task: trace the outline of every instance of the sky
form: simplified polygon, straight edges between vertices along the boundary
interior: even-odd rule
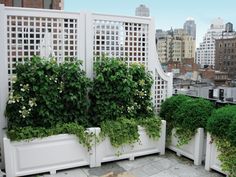
[[[64,0],[64,11],[77,12],[84,11],[110,14],[123,15],[134,16],[136,7],[137,7],[141,4],[143,4],[149,8],[151,16],[155,19],[155,23],[156,29],[168,30],[172,27],[173,28],[182,28],[185,21],[188,17],[193,17],[197,26],[197,47],[201,41],[202,42],[204,35],[208,30],[213,19],[220,17],[224,20],[225,23],[230,22],[234,24],[234,29],[236,29],[236,0]]]

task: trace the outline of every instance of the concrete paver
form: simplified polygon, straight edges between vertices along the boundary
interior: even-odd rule
[[[133,161],[125,160],[114,162],[104,163],[101,167],[95,168],[83,167],[61,171],[60,171],[55,175],[43,174],[45,175],[37,175],[37,177],[225,177],[225,175],[213,171],[209,172],[205,170],[203,165],[201,166],[197,166],[193,165],[193,161],[183,157],[177,157],[174,153],[170,151],[166,151],[166,154],[162,156],[157,154],[137,158]]]

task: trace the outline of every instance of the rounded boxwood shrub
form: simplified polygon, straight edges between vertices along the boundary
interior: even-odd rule
[[[236,106],[225,106],[214,111],[212,115],[209,119],[207,123],[207,130],[211,135],[213,139],[214,142],[216,143],[217,149],[220,153],[218,157],[221,162],[221,166],[223,171],[228,172],[230,177],[235,177],[236,175],[236,135]]]
[[[171,134],[172,128],[173,130],[175,123],[176,125],[176,120],[174,115],[178,108],[180,107],[181,103],[188,101],[186,100],[190,100],[193,99],[189,97],[184,95],[176,95],[178,96],[173,96],[169,98],[166,99],[161,105],[160,113],[160,117],[165,120],[166,120],[167,124],[167,135],[170,136]]]
[[[18,64],[16,68],[16,79],[14,80],[13,87],[8,100],[5,113],[8,120],[8,128],[32,126],[33,127],[52,127],[59,123],[76,122],[82,125],[86,126],[88,118],[87,113],[88,106],[87,95],[87,90],[90,84],[90,80],[86,78],[85,73],[81,68],[81,62],[77,61],[63,63],[59,64],[53,59],[49,60],[43,59],[35,56],[33,59],[22,64]]]
[[[228,138],[228,135],[233,133],[231,132],[233,131],[229,131],[230,129],[234,130],[235,128],[232,122],[234,121],[232,120],[236,120],[236,106],[226,106],[215,110],[207,122],[207,131],[211,133],[211,135],[212,135],[219,138],[226,138],[231,141],[231,138]]]
[[[210,101],[202,99],[203,98],[197,98],[195,99],[190,99],[180,104],[180,105],[174,114],[175,121],[176,135],[179,139],[179,145],[187,144],[192,137],[196,132],[197,128],[206,128],[207,120],[210,116],[214,108],[212,103]]]

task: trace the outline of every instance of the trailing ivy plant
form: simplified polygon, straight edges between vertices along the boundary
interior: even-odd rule
[[[116,120],[105,120],[105,121],[101,123],[101,132],[100,136],[103,140],[105,137],[109,137],[110,139],[111,145],[116,148],[126,144],[133,144],[139,141],[139,137],[138,128],[136,121],[134,119],[120,118]]]
[[[159,117],[153,116],[153,117],[140,119],[137,124],[143,127],[144,127],[146,132],[149,137],[150,138],[154,140],[158,140],[160,138],[161,134],[161,127],[162,123],[160,118]]]
[[[180,105],[174,114],[175,121],[175,125],[174,125],[176,132],[175,130],[175,135],[178,139],[178,146],[180,146],[188,143],[195,134],[198,128],[206,128],[207,120],[211,115],[212,112],[214,108],[212,103],[210,101],[202,99],[203,98],[198,98],[194,99],[190,99],[180,104]]]
[[[207,123],[207,130],[211,135],[214,142],[216,143],[217,149],[220,153],[218,157],[221,162],[221,164],[222,170],[228,173],[230,177],[235,177],[236,175],[236,135],[235,137],[236,131],[236,106],[225,106],[214,111]]]
[[[7,131],[7,134],[9,138],[13,141],[18,141],[25,140],[29,141],[32,140],[36,138],[40,138],[47,137],[52,135],[63,134],[72,134],[77,136],[79,141],[83,146],[88,148],[88,150],[90,150],[92,146],[92,139],[94,136],[94,134],[89,132],[85,131],[84,127],[81,126],[76,123],[66,123],[62,124],[58,124],[54,127],[49,128],[41,127],[33,127],[29,126],[25,127],[18,127]]]
[[[172,129],[175,127],[176,123],[176,119],[174,115],[175,113],[179,108],[182,103],[187,101],[193,99],[189,97],[184,95],[176,95],[178,96],[173,96],[169,98],[166,99],[161,105],[160,113],[160,117],[165,120],[166,120],[167,126],[167,138],[169,141],[172,134]]]
[[[85,73],[81,68],[81,62],[77,61],[71,62],[67,62],[59,64],[53,59],[49,60],[43,59],[39,57],[34,57],[33,59],[22,64],[18,64],[16,68],[16,78],[13,84],[13,87],[8,100],[5,113],[8,120],[8,128],[11,129],[18,127],[32,126],[33,127],[52,127],[59,123],[76,122],[86,127],[88,118],[87,113],[88,106],[87,95],[87,90],[90,85],[90,80],[86,78]]]

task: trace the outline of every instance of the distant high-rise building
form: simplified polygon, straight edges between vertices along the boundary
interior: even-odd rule
[[[229,22],[229,23],[226,24],[225,30],[222,34],[221,38],[216,40],[215,45],[215,69],[223,72],[227,72],[230,78],[232,79],[236,79],[236,33],[233,29],[233,24]]]
[[[214,68],[215,66],[215,40],[221,38],[224,30],[225,32],[224,21],[220,18],[216,18],[218,19],[213,20],[212,25],[211,23],[210,28],[205,35],[203,39],[203,42],[201,42],[199,48],[197,48],[196,59],[196,63],[201,65],[201,67],[206,67],[210,66]]]
[[[215,65],[215,69],[223,72],[227,72],[230,78],[232,79],[236,79],[236,36],[233,38],[229,38],[223,39],[225,38],[219,39],[217,39],[215,44],[216,46]]]
[[[34,8],[51,9],[63,10],[64,8],[64,0],[0,0],[0,4],[4,4],[5,6],[18,7]]]
[[[149,8],[142,4],[140,6],[136,8],[135,15],[138,16],[142,16],[146,17],[150,16],[150,13]]]
[[[187,18],[186,22],[185,22],[183,27],[184,29],[187,33],[188,34],[193,37],[194,41],[196,38],[196,26],[195,22],[193,18],[189,17],[190,18]]]
[[[157,40],[157,51],[160,62],[164,64],[168,63],[170,61],[177,62],[181,62],[183,59],[188,58],[194,58],[195,56],[195,41],[192,36],[188,35],[184,30],[184,29],[172,29],[168,31],[157,30],[156,32]]]

